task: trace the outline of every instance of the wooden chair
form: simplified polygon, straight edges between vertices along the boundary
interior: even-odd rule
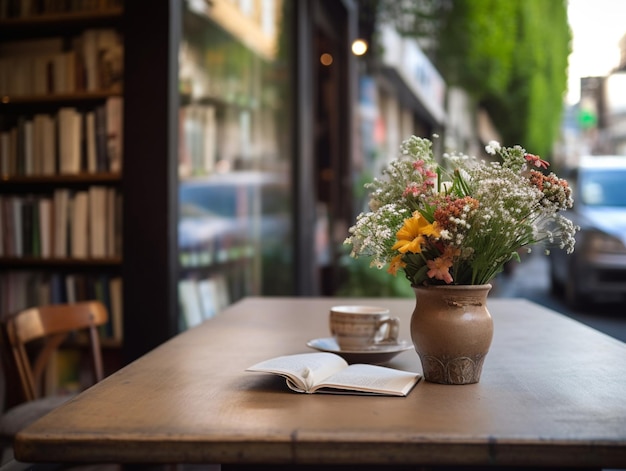
[[[8,352],[13,368],[17,373],[25,402],[9,409],[0,416],[0,440],[10,444],[17,432],[69,399],[71,395],[55,396],[44,396],[42,392],[42,383],[47,366],[61,345],[71,333],[87,330],[88,334],[93,365],[93,381],[98,383],[103,377],[103,364],[98,327],[108,322],[108,312],[105,306],[96,300],[70,304],[49,305],[27,309],[10,316],[2,324],[4,338],[7,344],[4,351]]]

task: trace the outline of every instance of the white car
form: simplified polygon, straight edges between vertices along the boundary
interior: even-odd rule
[[[574,191],[574,208],[566,214],[582,228],[576,237],[576,244],[574,252],[567,256],[563,250],[552,250],[550,257],[551,278],[553,291],[563,293],[568,304],[572,307],[579,307],[587,302],[600,301],[626,301],[626,156],[590,156],[582,158],[571,183]]]

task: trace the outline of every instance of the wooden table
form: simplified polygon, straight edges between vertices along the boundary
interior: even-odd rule
[[[489,308],[494,319],[495,335],[479,384],[454,386],[420,382],[406,398],[290,393],[281,377],[243,371],[258,361],[280,355],[311,351],[305,344],[309,339],[328,336],[327,314],[331,305],[364,303],[386,306],[401,319],[401,338],[409,339],[409,319],[414,303],[411,299],[248,298],[203,324],[176,337],[111,376],[21,432],[14,445],[17,459],[30,462],[217,463],[228,465],[268,464],[275,470],[280,465],[357,464],[362,465],[451,465],[483,466],[626,467],[626,344],[531,302],[519,299],[489,299]],[[417,372],[422,371],[416,353],[411,349],[391,360],[390,366]]]

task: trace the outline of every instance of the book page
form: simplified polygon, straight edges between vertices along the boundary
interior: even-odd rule
[[[273,373],[287,377],[287,383],[290,388],[298,392],[312,392],[312,388],[318,383],[348,366],[347,362],[336,354],[321,352],[319,353],[311,353],[290,355],[278,357],[264,361],[250,367],[245,371]]]
[[[315,391],[324,392],[339,392],[321,389],[326,388],[353,391],[358,391],[364,393],[405,396],[421,378],[420,374],[380,366],[365,364],[354,364],[334,374],[315,387]]]

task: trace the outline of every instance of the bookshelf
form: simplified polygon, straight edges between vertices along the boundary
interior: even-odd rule
[[[103,332],[105,346],[120,350],[123,338],[122,247],[123,198],[122,194],[123,122],[123,9],[120,1],[71,2],[22,2],[15,0],[0,1],[0,316],[34,305],[98,298],[107,304],[112,321]]]
[[[313,35],[314,6],[323,2],[332,9],[336,3],[352,3],[314,0],[298,2],[162,1],[134,0],[96,12],[58,12],[22,17],[6,16],[2,5],[43,4],[47,2],[21,2],[17,0],[0,0],[0,45],[26,39],[60,38],[65,51],[88,29],[112,29],[123,34],[123,82],[101,90],[78,89],[51,93],[0,94],[0,132],[16,126],[19,116],[52,115],[62,108],[73,108],[81,112],[94,110],[111,99],[123,98],[121,145],[123,158],[118,169],[47,174],[0,174],[0,198],[41,196],[52,197],[57,190],[66,189],[73,193],[96,187],[112,188],[121,198],[121,238],[121,253],[82,257],[47,257],[0,255],[0,277],[22,278],[22,285],[38,286],[24,277],[105,276],[123,279],[123,343],[112,341],[109,348],[122,356],[118,366],[132,361],[181,332],[179,282],[182,278],[202,281],[220,274],[242,280],[238,285],[253,287],[231,295],[231,301],[251,292],[264,295],[317,294],[318,277],[316,212],[315,121]],[[272,237],[257,237],[242,244],[232,244],[226,255],[208,254],[204,247],[187,251],[179,248],[180,185],[204,179],[222,180],[225,175],[215,172],[224,156],[231,166],[230,178],[252,171],[259,175],[277,174],[288,184],[288,195],[277,200],[289,206],[278,211],[289,228],[265,255],[276,262],[267,264],[258,258]],[[213,74],[232,73],[238,65],[220,68],[220,58],[239,58],[253,68],[239,74],[246,92],[233,95],[227,91],[193,90],[194,80],[185,80],[180,61],[186,35],[195,30],[201,33],[210,27],[217,40],[208,42],[216,47],[207,58],[218,62],[201,65]],[[282,8],[276,58],[256,62],[239,45],[250,43],[243,34],[250,30],[247,21],[230,23],[229,30],[219,27],[219,17],[185,11],[185,5],[200,8],[216,5],[215,15],[228,9],[259,4]],[[213,169],[206,172],[181,173],[181,113],[192,109],[216,114],[218,130],[217,151]],[[350,119],[342,119],[342,134],[350,135]],[[251,217],[259,230],[269,219]],[[249,202],[258,205],[264,200],[254,196]],[[9,299],[0,291],[0,306]],[[353,108],[340,104],[345,113]],[[347,148],[342,156],[352,155]],[[226,147],[236,143],[240,148]]]

